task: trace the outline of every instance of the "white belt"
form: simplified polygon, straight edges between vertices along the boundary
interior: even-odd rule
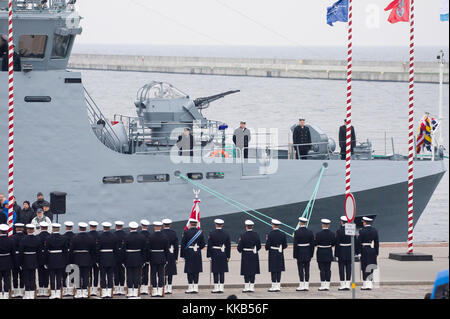
[[[362,246],[371,246],[369,247],[374,248],[374,241],[373,241],[369,243],[362,243]]]
[[[24,252],[25,255],[32,255],[36,254],[36,252]]]
[[[130,253],[141,252],[141,250],[140,249],[136,249],[132,250],[130,249],[128,250],[127,248],[126,252]]]
[[[276,250],[280,253],[282,253],[283,249],[282,250],[282,245],[278,246],[280,247],[275,247],[271,246],[270,249],[275,250]]]
[[[319,245],[316,247],[321,248],[331,248],[332,246],[331,245],[323,246]]]
[[[72,252],[77,253],[89,253],[89,251],[87,250],[75,250]]]
[[[243,251],[246,251],[253,252],[255,255],[257,252],[256,246],[253,248],[243,248]]]
[[[306,244],[297,244],[297,246],[302,247],[307,247],[311,245],[308,243]]]
[[[343,247],[347,247],[351,246],[351,243],[347,244],[346,244],[340,243],[342,244],[338,244]]]
[[[49,250],[49,253],[55,254],[58,253],[62,253],[62,250]]]
[[[19,254],[19,251],[15,251],[15,254]]]
[[[171,245],[169,248],[169,251],[172,255],[174,252],[174,245]]]
[[[165,251],[163,250],[151,250],[151,252],[161,253]]]
[[[0,254],[0,257],[3,257],[10,256],[10,253],[5,253],[7,254]]]
[[[110,253],[114,252],[113,249],[101,249],[100,252],[103,253]]]
[[[225,252],[225,245],[221,245],[223,246],[213,246],[212,248],[214,249],[221,250],[222,253]]]
[[[199,247],[197,244],[197,242],[194,246],[190,246],[187,248],[193,249],[194,252],[197,252]]]

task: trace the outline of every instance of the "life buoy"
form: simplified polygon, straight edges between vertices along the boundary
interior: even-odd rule
[[[216,150],[212,152],[211,152],[209,156],[210,157],[217,157],[221,156],[225,158],[229,158],[229,154],[224,150]]]

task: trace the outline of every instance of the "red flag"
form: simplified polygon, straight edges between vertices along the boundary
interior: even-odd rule
[[[409,21],[410,11],[410,1],[408,0],[394,0],[383,10],[387,11],[392,10],[389,16],[388,21],[391,23],[403,22],[407,22]]]
[[[198,220],[197,221],[197,228],[200,229],[200,210],[199,203],[202,201],[196,197],[194,200],[194,204],[191,211],[190,218]],[[185,230],[187,230],[189,227],[189,219],[184,229]]]

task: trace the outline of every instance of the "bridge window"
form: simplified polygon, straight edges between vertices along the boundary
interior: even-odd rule
[[[224,173],[222,172],[207,172],[206,177],[208,179],[224,179]]]
[[[51,58],[54,59],[63,59],[67,57],[68,52],[72,37],[71,35],[64,36],[56,34],[55,33],[54,38],[52,52]]]
[[[168,182],[170,181],[170,177],[169,174],[149,174],[145,175],[138,175],[137,178],[137,182],[140,183],[160,182]]]
[[[203,179],[203,173],[188,173],[187,175],[189,179],[194,180],[199,180]]]
[[[46,103],[51,102],[51,97],[49,96],[26,96],[24,99],[24,101],[29,103],[42,102]]]
[[[122,184],[133,183],[134,181],[134,180],[133,176],[106,176],[108,177],[103,177],[103,183],[106,184]]]
[[[19,39],[19,51],[20,55],[24,58],[32,58],[43,59],[45,55],[45,51],[47,42],[47,35],[21,35]]]

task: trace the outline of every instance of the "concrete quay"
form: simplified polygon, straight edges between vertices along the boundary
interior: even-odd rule
[[[148,56],[118,55],[79,54],[73,54],[69,61],[69,68],[75,69],[152,72],[211,75],[292,78],[321,79],[343,80],[347,78],[346,61],[330,60],[272,59],[226,58],[192,57]],[[408,82],[409,78],[409,62],[354,61],[353,66],[353,80]],[[439,83],[439,67],[437,62],[416,62],[415,81],[427,83]],[[444,70],[444,83],[449,83],[449,64],[446,62]]]

